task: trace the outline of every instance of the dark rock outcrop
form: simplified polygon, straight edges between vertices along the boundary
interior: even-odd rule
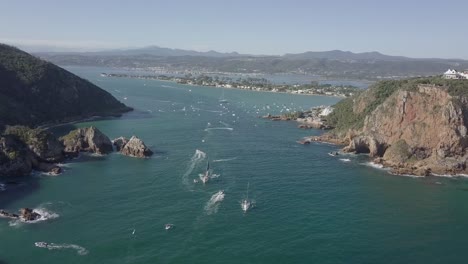
[[[38,156],[31,148],[31,146],[26,144],[15,135],[5,135],[0,137],[0,177],[5,176],[22,176],[30,174],[33,169],[50,173],[54,175],[61,173],[61,168],[52,163],[46,161],[45,156]],[[36,138],[30,139],[35,142],[41,142]],[[45,153],[50,152],[46,149],[43,149]],[[61,155],[56,156],[61,158]]]
[[[153,153],[144,143],[142,140],[135,136],[132,136],[128,142],[121,148],[120,152],[125,155],[134,157],[143,158],[151,156]]]
[[[112,142],[114,146],[115,146],[117,151],[121,151],[126,144],[128,143],[128,139],[124,137],[121,137],[114,139]]]
[[[37,163],[32,152],[28,149],[26,145],[20,141],[15,137],[10,135],[0,136],[0,176],[22,176],[31,173],[33,168],[33,164]]]
[[[64,156],[63,152],[64,148],[57,138],[51,133],[45,130],[41,129],[32,129],[27,127],[21,126],[8,126],[3,134],[16,136],[20,140],[27,145],[29,149],[33,152],[40,161],[47,162],[59,162],[63,160]]]
[[[20,218],[21,218],[25,221],[32,221],[36,220],[41,217],[41,215],[33,211],[33,209],[27,208],[21,208],[20,211]]]
[[[20,216],[18,214],[10,213],[6,211],[2,210],[0,210],[0,217],[14,219],[18,219]]]
[[[60,138],[60,140],[63,144],[65,148],[64,150],[67,155],[72,156],[77,156],[81,152],[88,152],[100,154],[107,154],[113,151],[112,143],[108,137],[95,127],[90,127],[86,128],[80,128],[72,131],[68,134]]]
[[[34,209],[26,208],[21,208],[19,214],[10,213],[6,211],[2,210],[0,210],[0,217],[14,219],[20,219],[24,221],[34,221],[42,217],[41,216],[41,215],[33,210]]]

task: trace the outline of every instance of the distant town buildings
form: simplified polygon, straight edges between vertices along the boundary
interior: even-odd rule
[[[468,79],[468,70],[462,71],[464,72],[459,72],[453,69],[448,69],[443,75],[444,78],[447,79]]]

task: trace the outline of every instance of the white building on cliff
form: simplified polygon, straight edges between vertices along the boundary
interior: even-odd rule
[[[443,75],[444,78],[447,79],[468,79],[468,70],[462,71],[464,72],[459,72],[453,69],[448,69]]]

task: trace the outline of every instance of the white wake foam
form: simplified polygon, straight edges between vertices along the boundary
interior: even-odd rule
[[[194,107],[192,107],[193,110],[202,111],[216,113],[221,113],[224,111],[218,110],[214,110],[202,109]]]
[[[233,131],[234,129],[230,127],[215,127],[211,128],[206,128],[205,131],[216,130],[226,130]]]
[[[224,199],[225,195],[223,191],[218,191],[218,192],[212,195],[212,196],[205,206],[205,210],[206,214],[210,215],[211,214],[217,213],[218,209],[219,209],[219,205]]]
[[[183,183],[188,186],[189,182],[188,178],[196,166],[206,158],[206,153],[205,153],[202,151],[197,149],[191,159],[188,165],[186,172],[183,174],[182,179]]]
[[[223,162],[235,160],[237,159],[237,157],[233,157],[233,158],[220,159],[214,160],[212,161],[215,162]]]
[[[218,122],[226,127],[230,127],[228,126],[230,125],[222,121],[220,121]]]
[[[378,169],[385,170],[386,170],[382,164],[378,164],[373,162],[366,162],[364,163],[360,163],[363,165]]]
[[[43,242],[35,242],[35,246],[41,248],[45,248],[51,250],[71,249],[72,249],[76,250],[77,254],[82,255],[87,255],[89,251],[85,248],[78,245],[72,244],[59,244]]]

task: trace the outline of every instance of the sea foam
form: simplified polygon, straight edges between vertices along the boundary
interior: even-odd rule
[[[61,244],[42,242],[35,242],[35,246],[41,248],[45,248],[51,250],[73,249],[76,250],[76,251],[78,255],[86,255],[90,252],[87,249],[81,246],[73,244]]]

